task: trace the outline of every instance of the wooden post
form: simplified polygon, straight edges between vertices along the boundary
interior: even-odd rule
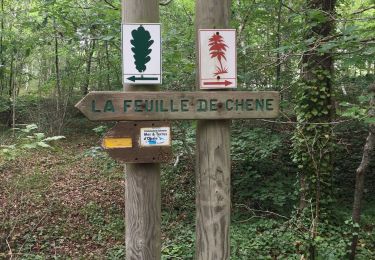
[[[229,259],[230,255],[229,230],[230,222],[230,174],[231,170],[230,157],[230,120],[199,120],[197,127],[197,150],[196,173],[197,189],[196,202],[197,212],[196,235],[196,259],[201,260],[221,259],[222,260]],[[229,24],[230,8],[230,0],[196,0],[196,29],[198,35],[198,29],[223,29],[228,28]],[[196,85],[199,86],[199,74]]]
[[[161,240],[160,225],[161,221],[160,174],[160,164],[126,164],[125,169],[125,180],[126,242],[126,259],[131,260],[153,260],[161,258]],[[159,0],[122,0],[122,18],[124,23],[159,23]],[[146,91],[158,90],[158,86],[140,86],[124,85],[124,91]]]

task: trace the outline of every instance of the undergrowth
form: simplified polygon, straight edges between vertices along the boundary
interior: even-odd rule
[[[125,224],[124,179],[123,166],[113,161],[98,147],[99,138],[94,132],[84,131],[84,134],[67,135],[67,140],[60,143],[56,149],[28,150],[4,164],[0,169],[0,220],[0,258],[31,259],[125,259]],[[287,137],[274,136],[270,132],[259,129],[250,133],[242,132],[249,139],[248,146],[241,143],[239,138],[234,139],[234,149],[247,149],[256,143],[260,135],[262,145],[254,148],[243,157],[235,157],[233,172],[233,196],[231,234],[231,259],[300,259],[307,249],[307,245],[314,243],[317,249],[317,259],[343,259],[352,234],[350,220],[350,204],[342,204],[335,209],[336,219],[334,223],[323,223],[320,227],[320,235],[313,241],[309,241],[304,222],[292,215],[292,203],[295,199],[292,189],[293,172],[284,175],[284,182],[276,183],[282,177],[277,170],[287,171],[282,166],[283,158],[276,151],[287,144]],[[193,259],[195,252],[195,202],[194,159],[190,155],[194,138],[194,126],[182,125],[186,131],[175,130],[177,140],[183,140],[174,143],[175,154],[181,156],[169,164],[162,167],[162,259]],[[374,231],[375,215],[373,201],[368,197],[364,205],[358,252],[358,259],[372,259],[375,255],[375,238]],[[275,164],[266,166],[263,160],[272,160]],[[257,164],[250,163],[257,159]],[[245,181],[252,186],[244,185]]]

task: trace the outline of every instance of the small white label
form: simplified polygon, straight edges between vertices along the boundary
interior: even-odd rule
[[[140,139],[141,147],[163,146],[171,146],[171,142],[170,127],[156,127],[154,128],[141,128],[141,132]]]

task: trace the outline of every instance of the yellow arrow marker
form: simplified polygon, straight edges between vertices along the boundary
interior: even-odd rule
[[[130,138],[116,138],[110,137],[112,138],[106,137],[108,138],[104,138],[102,145],[104,149],[108,149],[123,148],[132,148],[132,139]]]

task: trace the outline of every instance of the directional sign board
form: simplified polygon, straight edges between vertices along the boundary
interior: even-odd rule
[[[212,91],[208,93],[203,91],[195,92],[112,92],[91,92],[75,106],[92,121],[99,121],[168,120],[195,119],[234,119],[257,118],[274,118],[278,116],[280,96],[278,92],[270,91],[259,92],[251,91]]]
[[[144,85],[147,84],[162,84],[161,47],[161,24],[122,24],[123,74],[123,83]]]
[[[200,89],[217,89],[236,88],[237,84],[237,75],[236,52],[236,31],[233,29],[225,29],[213,30],[201,29],[199,32],[199,61],[200,83]]]
[[[129,163],[153,163],[168,162],[172,158],[171,137],[171,130],[170,123],[163,121],[143,121],[139,122],[119,122],[105,135],[102,141],[102,146],[110,156],[112,158],[119,161]]]

